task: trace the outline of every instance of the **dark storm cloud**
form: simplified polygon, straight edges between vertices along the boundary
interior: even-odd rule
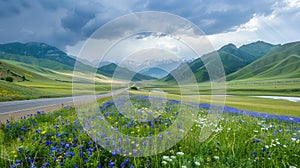
[[[276,2],[272,1],[264,1],[258,0],[248,1],[244,0],[240,1],[213,0],[209,1],[190,0],[188,3],[186,1],[166,0],[167,1],[151,0],[147,6],[148,9],[152,10],[156,10],[170,12],[178,15],[188,19],[197,25],[207,34],[213,34],[227,31],[234,27],[246,22],[255,14],[268,14],[272,12],[272,5]]]
[[[246,22],[255,14],[266,14],[271,13],[273,1],[262,1],[258,0],[250,1],[228,1],[222,0],[206,1],[192,0],[188,1],[168,0],[163,1],[159,0],[134,0],[128,1],[120,0],[116,1],[106,0],[88,0],[84,1],[66,0],[62,1],[56,0],[0,0],[0,35],[1,39],[0,43],[15,41],[27,42],[28,41],[36,41],[45,42],[58,47],[64,50],[67,45],[74,45],[79,41],[87,38],[102,25],[117,17],[134,12],[139,12],[148,10],[168,12],[176,14],[190,20],[201,28],[207,34],[212,34],[229,31],[234,27]],[[117,27],[106,34],[108,38],[122,33],[122,27]],[[134,27],[136,24],[127,22],[121,25],[125,27]]]
[[[63,27],[70,30],[70,31],[79,32],[87,23],[89,21],[95,17],[95,13],[90,11],[81,10],[80,8],[75,8],[77,9],[68,12],[67,16],[63,17],[61,21]]]

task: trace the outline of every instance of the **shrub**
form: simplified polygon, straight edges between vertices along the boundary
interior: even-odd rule
[[[9,82],[13,82],[13,78],[9,76],[4,79]]]
[[[138,88],[134,86],[130,87],[131,90],[138,90]]]

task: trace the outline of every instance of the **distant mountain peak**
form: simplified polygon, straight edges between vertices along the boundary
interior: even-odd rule
[[[235,44],[231,43],[227,44],[221,47],[221,49],[224,48],[233,48],[237,49],[237,46]]]

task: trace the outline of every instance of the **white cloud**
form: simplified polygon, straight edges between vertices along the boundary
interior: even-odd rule
[[[300,24],[300,0],[287,0],[281,3],[275,3],[273,7],[273,12],[268,15],[262,15],[254,14],[252,18],[247,22],[238,26],[233,27],[233,31],[222,33],[210,35],[207,36],[208,38],[217,49],[224,45],[228,43],[233,43],[239,46],[246,43],[254,42],[258,40],[261,40],[272,43],[286,43],[300,40],[300,34],[299,30]]]

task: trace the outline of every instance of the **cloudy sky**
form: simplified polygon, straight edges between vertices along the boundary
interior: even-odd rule
[[[246,0],[191,0],[187,1],[169,0],[109,0],[87,0],[83,1],[67,0],[0,0],[0,43],[15,42],[15,41],[26,42],[34,41],[46,43],[57,47],[73,55],[77,55],[83,43],[90,37],[93,32],[106,23],[118,17],[135,12],[152,11],[156,11],[167,12],[178,15],[190,21],[202,29],[206,36],[216,49],[228,43],[233,43],[239,46],[248,43],[260,40],[276,44],[300,40],[300,0],[254,0],[250,1]],[[159,20],[156,24],[160,24]]]

